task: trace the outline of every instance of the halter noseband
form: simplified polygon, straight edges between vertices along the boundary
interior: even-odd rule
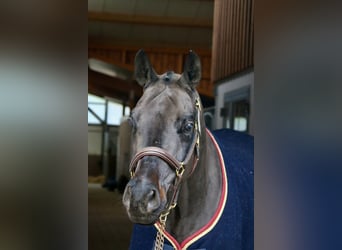
[[[176,178],[173,187],[173,191],[172,198],[166,211],[160,216],[160,220],[168,215],[171,209],[175,207],[177,203],[178,192],[179,190],[179,185],[183,176],[184,171],[192,159],[193,162],[191,170],[188,176],[190,176],[194,171],[197,165],[199,158],[199,152],[201,128],[200,120],[201,106],[198,96],[195,101],[195,106],[197,114],[195,122],[195,134],[191,145],[188,151],[186,156],[183,161],[179,161],[173,156],[165,150],[159,147],[149,146],[151,147],[146,147],[139,151],[133,158],[130,163],[129,170],[132,178],[134,177],[137,166],[139,161],[146,156],[153,156],[157,157],[161,159],[174,169],[176,173]]]

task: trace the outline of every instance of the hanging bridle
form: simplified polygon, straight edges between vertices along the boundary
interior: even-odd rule
[[[156,238],[155,246],[155,250],[162,250],[164,243],[164,233],[167,217],[170,212],[177,204],[177,202],[180,184],[185,170],[192,161],[192,167],[188,175],[189,176],[193,173],[197,165],[199,158],[200,137],[201,133],[201,125],[200,121],[201,113],[201,106],[199,96],[195,100],[196,117],[194,134],[192,143],[183,161],[179,161],[173,156],[165,150],[159,147],[150,146],[144,148],[137,153],[135,155],[131,161],[129,167],[131,178],[133,178],[139,161],[146,156],[154,156],[160,158],[176,171],[176,175],[175,182],[174,182],[172,195],[169,204],[165,210],[160,214],[159,220],[161,227],[158,227],[158,232]]]

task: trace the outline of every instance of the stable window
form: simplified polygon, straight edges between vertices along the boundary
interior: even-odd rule
[[[120,125],[123,116],[127,116],[130,112],[130,108],[117,101],[113,99],[107,98],[103,98],[92,94],[88,94],[88,124],[99,125],[104,123],[108,125]]]
[[[221,110],[221,115],[223,118],[223,127],[232,129],[238,131],[244,132],[248,132],[249,126],[250,102],[250,87],[246,87],[233,91],[229,92],[224,95],[224,106]]]

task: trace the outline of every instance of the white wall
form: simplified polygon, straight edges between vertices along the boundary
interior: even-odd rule
[[[99,125],[88,125],[88,154],[91,155],[101,155],[102,137],[102,127]],[[112,148],[112,152],[116,152],[116,148],[118,133],[118,127],[116,126],[110,126],[109,129],[109,141],[110,145]]]
[[[102,130],[101,126],[88,126],[88,154],[91,155],[101,155],[102,134]]]

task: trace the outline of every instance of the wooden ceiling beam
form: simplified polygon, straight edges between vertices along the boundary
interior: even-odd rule
[[[156,16],[138,15],[133,15],[114,13],[104,12],[88,11],[88,20],[92,21],[111,22],[125,23],[136,24],[153,25],[170,26],[187,27],[200,28],[205,28],[212,29],[213,25],[212,20],[194,20],[193,18],[175,17]]]
[[[132,102],[131,98],[133,97],[136,101],[142,94],[142,87],[138,85],[135,81],[128,82],[123,80],[105,75],[92,70],[88,68],[88,92],[97,95],[102,96],[106,96],[121,100],[124,102]],[[130,96],[131,91],[133,91],[133,96]]]

